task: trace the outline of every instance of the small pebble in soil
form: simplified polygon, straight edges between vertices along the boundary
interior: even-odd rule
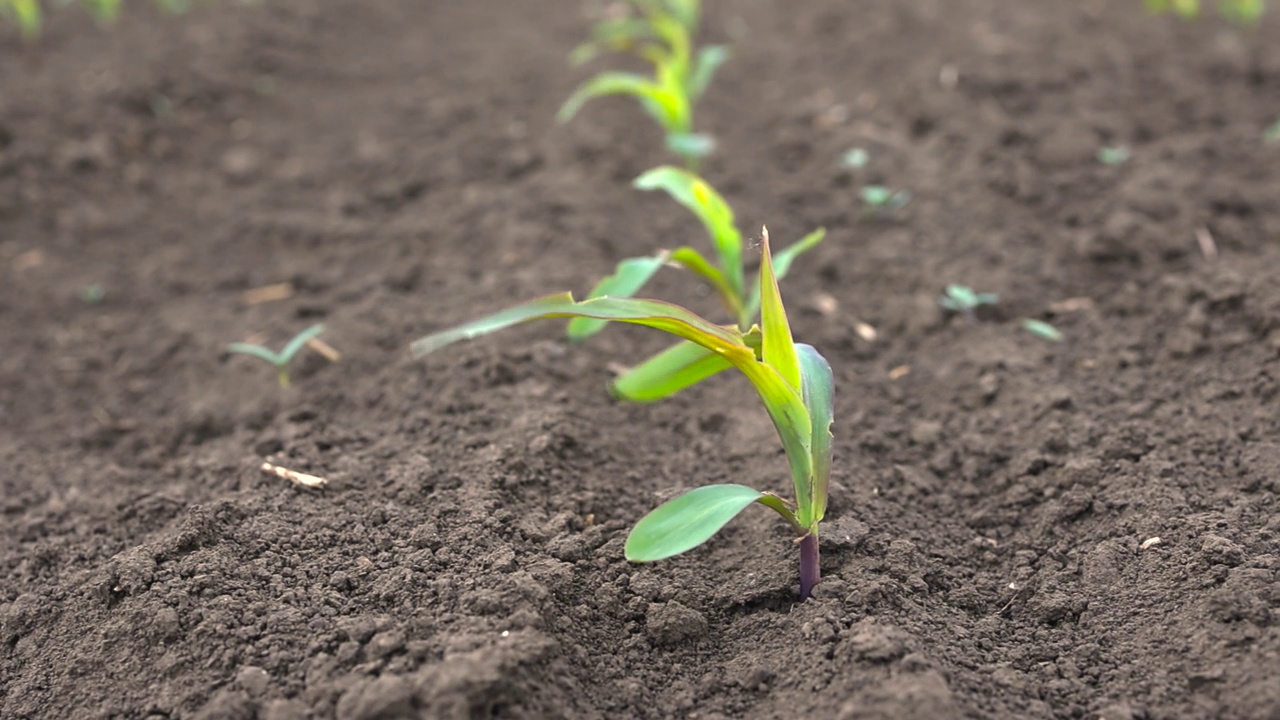
[[[646,629],[651,639],[659,645],[673,645],[707,632],[708,624],[703,614],[678,602],[672,601],[664,604],[650,604],[646,614]]]

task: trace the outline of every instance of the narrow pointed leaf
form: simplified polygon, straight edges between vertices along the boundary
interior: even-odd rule
[[[832,437],[831,428],[834,412],[834,382],[831,367],[825,358],[811,345],[797,343],[797,350],[801,365],[803,401],[811,419],[811,477],[807,491],[809,499],[808,517],[803,519],[807,527],[812,527],[822,520],[826,510],[832,449]],[[802,490],[797,487],[797,498]]]
[[[686,170],[670,166],[661,166],[643,174],[632,183],[638,188],[647,191],[662,190],[695,214],[703,224],[712,240],[721,264],[721,268],[730,284],[738,294],[742,294],[742,236],[734,225],[734,216],[731,208],[718,193],[696,175]]]
[[[284,362],[279,355],[265,347],[244,343],[231,343],[226,347],[229,352],[248,355],[262,359],[273,365],[280,366],[284,364]]]
[[[9,4],[16,18],[23,35],[28,38],[34,38],[39,34],[42,22],[40,6],[37,0],[10,0]]]
[[[628,298],[634,296],[666,262],[668,257],[665,252],[652,257],[631,258],[621,261],[613,274],[601,280],[590,292],[588,299],[601,297]],[[590,318],[574,318],[568,324],[567,334],[572,341],[582,341],[597,333],[605,327],[608,321]]]
[[[774,272],[769,247],[767,230],[763,233],[762,248],[762,263],[760,272],[762,348],[763,361],[777,370],[782,377],[795,389],[801,388],[801,374],[799,360]]]
[[[288,363],[302,348],[306,343],[324,332],[324,326],[321,324],[316,324],[303,331],[293,338],[283,349],[280,353],[280,357],[283,362]]]
[[[621,375],[610,387],[618,398],[633,402],[650,402],[665,398],[731,367],[732,363],[710,350],[691,342],[683,341],[652,357]]]
[[[627,560],[634,562],[651,562],[675,556],[701,545],[746,508],[762,498],[764,494],[752,488],[734,484],[720,484],[700,487],[673,498],[652,511],[639,521],[628,535],[624,550]]]
[[[729,48],[722,45],[705,46],[698,52],[688,84],[687,93],[691,98],[696,99],[702,96],[719,67],[730,58]]]
[[[415,356],[421,357],[457,341],[476,338],[521,323],[541,318],[583,317],[642,325],[665,331],[709,348],[735,363],[750,360],[754,365],[754,353],[742,341],[742,334],[735,328],[716,325],[681,307],[656,300],[627,299],[606,297],[576,302],[569,292],[537,299],[453,328],[421,338],[411,346]]]
[[[566,122],[574,116],[586,102],[594,98],[610,95],[631,95],[641,100],[643,106],[666,128],[679,127],[679,99],[675,98],[656,83],[638,74],[619,72],[605,72],[596,76],[582,85],[561,108],[557,116],[559,122]]]
[[[825,228],[818,228],[807,235],[799,241],[772,256],[775,276],[779,281],[786,277],[796,258],[800,255],[818,245],[825,237]],[[758,285],[752,288],[750,297],[746,307],[748,317],[753,317],[759,312],[761,299]]]

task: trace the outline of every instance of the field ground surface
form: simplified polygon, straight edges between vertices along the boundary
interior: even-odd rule
[[[584,346],[567,346],[558,323],[532,324],[414,361],[407,347],[418,336],[536,295],[588,288],[621,258],[704,240],[695,221],[666,198],[630,189],[630,179],[667,158],[659,134],[627,99],[593,102],[567,127],[554,124],[557,106],[590,71],[565,62],[589,26],[588,5],[556,2],[273,0],[206,4],[179,19],[134,2],[110,31],[71,9],[54,9],[38,45],[3,27],[0,60],[0,718],[388,719],[393,718],[960,718],[1251,719],[1280,717],[1280,148],[1261,139],[1280,114],[1280,13],[1251,30],[1144,16],[1140,1],[709,0],[704,34],[735,49],[698,110],[698,126],[720,140],[703,173],[734,205],[745,230],[766,224],[779,247],[822,225],[830,234],[782,283],[796,334],[831,358],[838,384],[833,491],[823,538],[823,581],[811,602],[795,603],[797,552],[787,531],[765,510],[749,510],[703,548],[657,565],[631,566],[621,556],[626,529],[664,497],[699,484],[733,481],[788,492],[789,478],[773,429],[744,379],[724,375],[657,405],[624,405],[608,398],[609,371],[665,344],[646,330],[614,327]],[[226,343],[258,337],[274,346],[321,320],[338,363],[307,351],[284,392],[264,363],[225,352]],[[943,314],[935,300],[949,282],[1000,295],[972,321]],[[714,315],[717,306],[687,278],[671,270],[651,290]],[[891,214],[867,213],[858,191],[869,183],[910,190],[911,202]],[[306,490],[260,470],[263,460],[328,479],[324,490]],[[1021,329],[1023,317],[1053,322],[1066,339],[1051,344]],[[245,291],[289,282],[282,300],[248,303]],[[840,155],[857,146],[869,153],[865,169],[842,168]],[[1124,164],[1099,163],[1102,147],[1128,148]]]

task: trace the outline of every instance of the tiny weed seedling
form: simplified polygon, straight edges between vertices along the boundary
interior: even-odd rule
[[[961,313],[971,322],[976,320],[975,312],[978,307],[985,305],[995,305],[998,301],[998,295],[990,293],[979,293],[966,286],[955,284],[949,284],[939,300],[939,305],[948,310]]]
[[[615,298],[632,297],[663,265],[672,265],[685,269],[709,284],[716,292],[740,329],[744,331],[752,325],[760,312],[761,300],[758,283],[747,289],[743,256],[743,236],[736,226],[734,213],[722,196],[692,172],[671,166],[663,166],[647,172],[635,181],[636,187],[648,191],[661,190],[695,214],[704,226],[715,252],[714,262],[692,247],[683,246],[648,257],[622,260],[614,274],[601,281],[588,295],[588,299],[608,296]],[[663,398],[699,382],[727,368],[725,364],[717,362],[712,350],[685,340],[624,373],[611,386],[616,396],[630,401],[647,402]],[[778,279],[786,275],[797,256],[821,243],[826,230],[819,228],[780,252],[772,259]],[[582,341],[604,328],[605,321],[584,316],[570,321],[567,332],[571,340]]]
[[[1063,334],[1054,326],[1044,321],[1028,318],[1024,318],[1021,322],[1022,327],[1030,333],[1044,340],[1052,342],[1060,342],[1063,338]]]
[[[583,63],[606,51],[634,54],[653,65],[653,77],[622,71],[603,71],[579,87],[560,109],[557,119],[567,123],[590,99],[610,95],[627,95],[635,97],[642,107],[665,130],[668,149],[685,159],[687,167],[695,170],[699,160],[714,150],[714,140],[709,136],[695,133],[693,129],[693,108],[708,86],[716,71],[729,57],[728,48],[717,45],[704,47],[694,52],[693,44],[700,17],[700,0],[631,0],[630,13],[623,17],[602,21],[593,28],[592,39],[575,50],[570,57],[574,63]]]
[[[1251,25],[1257,22],[1265,10],[1265,0],[1218,0],[1217,5],[1220,13],[1230,21],[1243,25]],[[1201,0],[1144,0],[1147,10],[1154,14],[1158,14],[1172,11],[1185,18],[1193,18],[1199,15],[1201,8]]]
[[[894,191],[887,187],[878,185],[870,185],[862,188],[860,194],[862,201],[873,211],[883,213],[895,211],[905,206],[910,200],[910,193],[905,190]]]
[[[833,415],[833,376],[828,362],[811,346],[794,343],[778,287],[775,262],[770,253],[766,231],[762,243],[762,261],[758,291],[762,306],[761,324],[745,332],[737,326],[719,326],[681,307],[656,300],[604,297],[575,301],[570,293],[547,296],[469,323],[425,337],[412,344],[413,353],[420,357],[460,340],[476,338],[519,323],[545,318],[583,318],[648,326],[671,334],[707,352],[704,362],[714,372],[736,366],[751,382],[774,423],[789,463],[795,492],[795,502],[739,484],[719,484],[700,487],[673,498],[646,515],[632,529],[625,543],[625,555],[631,562],[651,562],[675,556],[703,544],[748,506],[758,503],[775,511],[795,530],[800,548],[800,598],[807,599],[820,578],[818,531],[827,506]]]
[[[1264,131],[1263,138],[1264,143],[1270,145],[1280,142],[1280,121],[1278,121],[1270,126]]]
[[[865,168],[870,163],[870,157],[866,150],[859,147],[855,147],[842,154],[840,160],[840,164],[845,168],[857,170]]]
[[[288,388],[290,384],[288,366],[292,360],[306,345],[310,341],[324,332],[324,325],[316,324],[304,330],[289,341],[281,351],[277,353],[263,346],[245,343],[233,343],[227,346],[228,352],[243,354],[259,358],[273,365],[276,369],[279,383],[282,388]]]
[[[1100,163],[1109,166],[1118,166],[1124,163],[1129,159],[1131,154],[1128,148],[1121,146],[1105,147],[1098,149],[1097,158]]]

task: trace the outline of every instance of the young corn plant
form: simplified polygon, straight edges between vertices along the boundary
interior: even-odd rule
[[[630,72],[616,71],[602,72],[580,86],[560,109],[558,116],[559,122],[568,122],[590,99],[610,95],[627,95],[636,98],[643,108],[664,130],[668,149],[683,158],[690,169],[696,169],[699,161],[715,148],[711,136],[694,133],[693,110],[717,70],[729,57],[727,48],[717,44],[694,50],[694,41],[700,18],[700,0],[630,0],[632,12],[623,17],[602,21],[594,27],[591,40],[576,49],[570,57],[575,64],[586,62],[604,52],[620,52],[636,55],[653,66],[652,77]]]
[[[547,296],[413,342],[412,351],[418,358],[458,341],[482,336],[520,323],[543,318],[577,318],[642,325],[666,332],[708,352],[706,362],[724,369],[735,366],[751,382],[774,423],[790,465],[795,501],[739,484],[719,484],[700,487],[668,500],[641,519],[629,533],[623,550],[627,559],[638,564],[673,557],[703,544],[748,506],[758,503],[775,511],[795,530],[800,552],[800,598],[807,599],[820,579],[819,552],[819,525],[826,511],[831,452],[834,386],[830,365],[814,347],[794,342],[778,287],[776,262],[770,253],[766,231],[762,242],[763,254],[758,293],[761,298],[761,324],[746,331],[735,325],[717,325],[677,305],[654,300],[606,297],[575,301],[571,293]]]
[[[233,343],[227,346],[227,350],[232,353],[243,354],[262,359],[276,368],[278,381],[281,388],[287,389],[290,385],[290,378],[288,372],[288,366],[296,355],[312,340],[324,332],[324,325],[318,324],[305,329],[289,341],[279,353],[260,345],[245,343]]]
[[[1230,21],[1243,25],[1250,25],[1256,23],[1265,10],[1265,0],[1218,0],[1217,5],[1220,13]],[[1156,14],[1172,11],[1185,18],[1192,18],[1197,16],[1201,9],[1201,0],[1144,0],[1147,11]]]
[[[746,332],[758,319],[762,300],[758,283],[746,284],[743,254],[743,234],[738,230],[732,209],[718,192],[692,172],[671,166],[663,166],[647,172],[635,181],[636,187],[648,191],[661,190],[695,214],[705,228],[715,252],[712,260],[691,246],[683,246],[648,257],[622,260],[614,274],[604,279],[589,293],[588,297],[632,297],[663,266],[672,265],[686,270],[703,280],[714,290],[741,331]],[[620,376],[612,385],[614,395],[637,403],[659,400],[699,382],[729,367],[718,360],[712,350],[686,340],[642,362]],[[785,277],[796,258],[822,241],[826,231],[820,227],[773,257],[773,266],[778,278]],[[607,322],[587,317],[571,320],[567,330],[570,340],[582,341],[604,328]]]

